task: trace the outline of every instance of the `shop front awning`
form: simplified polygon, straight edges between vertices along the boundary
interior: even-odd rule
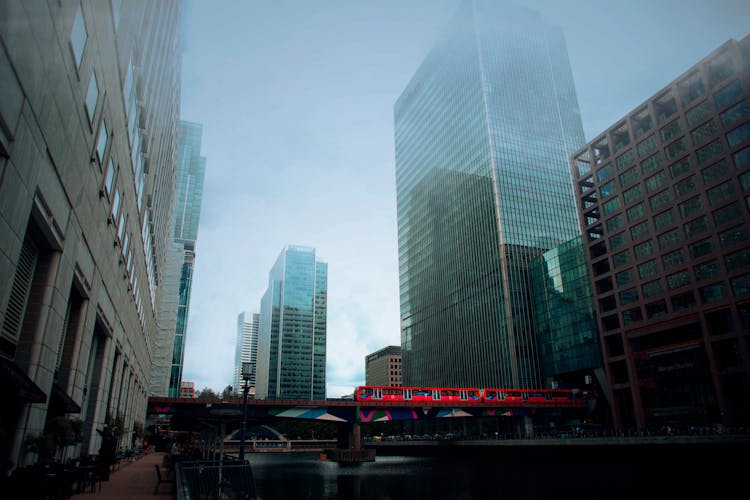
[[[56,383],[53,383],[52,388],[50,405],[55,404],[62,408],[65,413],[81,413],[81,408],[67,393],[61,386]]]
[[[43,403],[47,401],[47,396],[45,392],[35,384],[33,380],[17,365],[11,360],[0,356],[0,380],[2,380],[2,387],[8,389],[15,394],[26,403]]]

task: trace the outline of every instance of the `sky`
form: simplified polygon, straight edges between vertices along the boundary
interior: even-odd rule
[[[188,0],[184,2],[181,119],[203,124],[202,153],[207,161],[185,349],[183,379],[219,391],[232,383],[238,315],[243,311],[258,312],[270,270],[283,248],[288,244],[315,247],[318,258],[328,264],[327,397],[340,397],[364,382],[364,356],[383,347],[400,344],[393,105],[459,5],[459,0]],[[746,0],[517,0],[541,13],[546,21],[564,30],[587,142],[592,139],[725,42],[750,35],[750,3]]]

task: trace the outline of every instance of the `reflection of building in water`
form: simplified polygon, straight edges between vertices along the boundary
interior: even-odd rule
[[[618,427],[665,425],[750,424],[750,161],[750,36],[741,41],[729,40],[572,156],[571,163],[589,265],[591,271],[606,372],[615,423]]]

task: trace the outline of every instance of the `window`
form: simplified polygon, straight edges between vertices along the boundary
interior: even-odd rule
[[[659,247],[662,250],[669,247],[674,245],[680,242],[681,240],[680,234],[678,229],[674,229],[665,233],[664,233],[658,237]]]
[[[70,42],[77,70],[80,69],[81,64],[87,40],[87,32],[80,4],[77,9],[70,35]]]
[[[111,213],[113,221],[117,219],[119,213],[121,200],[121,195],[120,190],[116,190],[114,198],[111,209]]]
[[[638,265],[638,274],[641,279],[647,278],[654,275],[658,272],[658,265],[656,259],[654,259]]]
[[[106,123],[103,119],[100,130],[99,137],[97,144],[96,155],[98,160],[101,165],[104,159],[104,155],[106,151],[107,142],[108,138],[108,133]]]
[[[659,279],[646,283],[642,285],[643,295],[647,298],[658,294],[662,292],[662,287],[661,282]]]
[[[617,129],[612,132],[612,136],[614,144],[614,149],[616,153],[622,150],[622,149],[630,144],[630,136],[627,129],[627,125],[623,122]]]
[[[654,151],[658,146],[658,141],[656,136],[657,135],[653,134],[646,139],[638,144],[637,148],[639,156],[642,157]]]
[[[689,172],[692,168],[692,167],[689,155],[681,160],[669,166],[670,176],[674,179],[683,175]]]
[[[750,172],[746,172],[739,177],[741,187],[744,191],[750,189]]]
[[[619,175],[620,182],[623,187],[629,185],[638,180],[639,176],[638,170],[634,167]]]
[[[646,313],[648,318],[653,318],[665,315],[667,312],[666,300],[660,300],[646,305]]]
[[[629,223],[642,217],[645,213],[645,203],[641,202],[627,210],[627,217]]]
[[[659,121],[663,123],[667,119],[677,112],[677,105],[675,97],[669,92],[658,97],[654,103]]]
[[[618,273],[615,276],[615,280],[618,286],[622,286],[626,285],[631,282],[632,282],[635,277],[634,270],[631,268]]]
[[[620,305],[626,305],[637,301],[639,298],[637,289],[633,288],[619,293]]]
[[[667,285],[669,289],[675,289],[687,285],[691,282],[690,274],[688,270],[685,270],[666,276]]]
[[[611,218],[606,221],[607,232],[610,233],[620,228],[623,224],[623,214],[619,214]]]
[[[709,82],[712,87],[723,80],[731,76],[734,72],[734,64],[730,54],[725,51],[710,61],[708,65],[709,69]]]
[[[684,137],[683,137],[665,147],[664,149],[667,161],[672,161],[677,158],[683,155],[688,149],[686,141]]]
[[[734,294],[739,295],[744,294],[750,292],[750,274],[745,274],[731,279],[731,286]]]
[[[662,256],[662,260],[665,270],[667,270],[685,263],[685,251],[682,248],[666,254]]]
[[[631,228],[631,239],[634,241],[649,234],[649,230],[648,221],[643,222],[638,224],[632,227]]]
[[[123,96],[125,104],[127,110],[127,104],[130,100],[131,96],[133,81],[133,72],[132,57],[128,62],[125,79],[123,83]],[[129,119],[131,117],[128,115]]]
[[[729,167],[724,159],[702,170],[702,175],[704,183],[708,185],[712,183],[726,175],[729,171]]]
[[[636,141],[642,137],[653,128],[653,122],[651,117],[647,109],[642,109],[631,117],[632,125],[635,135]]]
[[[719,232],[719,237],[721,248],[725,248],[730,246],[747,240],[746,230],[744,225],[740,225],[720,233]]]
[[[723,299],[723,298],[727,297],[727,293],[726,286],[721,283],[717,284],[709,285],[704,287],[699,290],[702,302],[705,303]]]
[[[621,232],[609,238],[610,247],[613,251],[621,247],[625,242],[625,233]]]
[[[127,217],[124,210],[122,210],[120,214],[119,224],[118,225],[117,234],[118,240],[122,240],[126,228],[127,218]]]
[[[696,235],[708,230],[708,222],[706,216],[702,216],[688,223],[684,224],[684,228],[686,237],[689,238]]]
[[[730,147],[733,147],[737,145],[750,139],[750,122],[746,122],[741,126],[726,134],[727,141]]]
[[[712,260],[707,262],[693,267],[694,272],[696,281],[700,281],[706,279],[708,279],[718,275],[721,273],[721,268],[720,264],[718,260]]]
[[[664,171],[658,173],[647,179],[646,178],[645,184],[647,192],[652,192],[657,190],[665,184],[666,180],[666,175]]]
[[[685,116],[688,127],[693,127],[704,121],[706,119],[713,114],[711,105],[709,101],[704,101],[697,106],[686,113]]]
[[[673,310],[677,311],[693,307],[696,305],[695,299],[692,291],[677,295],[676,295],[671,298],[672,306]]]
[[[614,170],[611,163],[597,171],[597,179],[600,183],[606,180],[612,176],[614,172]]]
[[[110,161],[109,159],[107,170],[105,174],[105,180],[104,185],[105,193],[108,198],[111,194],[111,192],[113,185],[115,172],[115,168],[114,163],[110,154]]]
[[[627,190],[623,192],[623,198],[626,205],[631,203],[642,197],[643,193],[642,186],[639,184],[632,188]]]
[[[662,140],[666,143],[679,136],[682,131],[682,127],[679,120],[675,120],[661,129],[660,133],[661,133]]]
[[[94,116],[98,99],[99,91],[97,82],[96,77],[94,72],[92,72],[85,101],[85,106],[90,125],[92,125],[94,121]]]
[[[717,210],[713,212],[713,216],[714,224],[717,226],[721,225],[725,223],[741,217],[742,213],[738,203],[735,202],[727,206]]]
[[[707,145],[696,151],[696,156],[700,165],[702,165],[717,156],[721,154],[723,149],[719,140],[718,139],[713,141]]]
[[[641,320],[642,316],[641,309],[638,307],[623,312],[623,324],[627,325]]]
[[[688,177],[674,184],[674,188],[676,197],[679,198],[688,194],[694,191],[696,187],[695,178],[695,174]]]
[[[671,208],[663,212],[654,216],[653,218],[655,230],[658,231],[674,223],[674,212],[672,208]]]
[[[114,27],[116,32],[118,27],[120,18],[121,2],[123,0],[112,0],[111,3]]]
[[[618,197],[616,197],[609,200],[602,205],[602,211],[605,216],[610,214],[620,208],[620,201]]]
[[[719,91],[714,94],[714,100],[718,108],[722,108],[735,101],[742,93],[742,87],[739,81],[735,80],[731,84]]]
[[[716,122],[713,118],[711,120],[691,131],[691,138],[693,145],[697,145],[702,143],[717,133],[718,129]]]
[[[683,219],[688,219],[699,212],[703,209],[702,198],[698,195],[691,198],[686,201],[679,204],[679,208],[680,214]]]
[[[743,100],[728,110],[720,114],[720,118],[724,127],[729,127],[742,120],[750,116],[750,107],[747,102],[748,101]]]
[[[624,251],[613,255],[612,259],[613,263],[613,267],[616,269],[625,265],[631,261],[629,249]]]
[[[742,149],[736,153],[733,154],[733,158],[735,166],[738,170],[742,170],[750,166],[750,146]]]
[[[671,204],[672,199],[670,191],[666,190],[649,198],[649,204],[652,211],[656,211],[660,208],[667,205]]]
[[[705,95],[706,91],[705,85],[704,85],[699,72],[696,71],[678,83],[683,104],[687,104]]]
[[[711,238],[708,238],[689,245],[689,249],[691,258],[696,259],[701,257],[707,255],[713,251],[713,247]]]
[[[735,194],[735,185],[732,180],[729,180],[707,191],[709,202],[711,206],[715,206],[721,203],[725,200],[731,197]]]
[[[725,257],[725,261],[726,265],[728,271],[732,271],[738,268],[745,267],[750,265],[750,248],[746,248],[737,252],[730,254]]]
[[[648,175],[654,172],[659,169],[662,163],[662,158],[660,153],[656,153],[648,158],[641,162],[641,169],[644,176]]]
[[[635,156],[634,151],[631,149],[625,153],[617,158],[616,161],[617,171],[621,171],[626,168],[635,161]]]
[[[634,247],[634,252],[637,259],[640,260],[651,255],[653,252],[654,248],[653,244],[653,240],[649,240]]]
[[[613,194],[615,190],[614,181],[608,183],[603,185],[600,187],[600,191],[602,199],[603,199]]]

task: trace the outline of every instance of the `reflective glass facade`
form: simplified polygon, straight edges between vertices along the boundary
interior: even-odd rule
[[[321,400],[326,398],[325,385],[327,300],[327,264],[318,260],[314,249],[290,245],[283,250],[269,274],[269,285],[261,302],[256,399],[298,399]]]
[[[404,385],[541,386],[542,380],[531,315],[528,263],[541,253],[578,234],[575,206],[567,163],[568,156],[585,142],[562,31],[545,23],[536,12],[504,3],[477,0],[463,2],[447,30],[425,59],[395,105],[395,128],[401,319]]]
[[[195,243],[197,239],[205,171],[205,157],[200,156],[202,132],[202,125],[181,120],[178,136],[178,164],[176,190],[174,196],[174,225],[173,236],[175,243],[184,247],[181,253],[168,253],[168,259],[182,259],[180,280],[178,287],[178,297],[177,318],[174,334],[170,375],[168,393],[168,397],[179,397],[184,357],[185,334],[186,335],[195,256]]]
[[[537,335],[542,362],[543,377],[557,380],[564,379],[560,375],[577,372],[585,372],[602,366],[601,354],[588,265],[584,252],[582,238],[578,236],[539,256],[530,265],[529,274],[533,295],[532,299],[534,324]],[[578,383],[583,382],[583,377],[579,377]]]

